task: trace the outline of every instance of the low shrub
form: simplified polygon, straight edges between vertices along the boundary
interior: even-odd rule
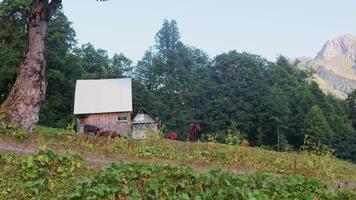
[[[189,167],[173,167],[162,165],[131,163],[118,162],[105,168],[96,175],[78,181],[75,185],[75,192],[68,198],[81,199],[185,199],[351,199],[356,197],[354,192],[344,189],[339,191],[329,192],[323,184],[314,178],[296,174],[285,176],[279,176],[265,173],[261,173],[238,175],[231,173],[227,173],[220,170],[214,170],[203,173],[195,171]]]
[[[18,160],[14,160],[14,156],[6,154],[0,157],[0,167],[1,171],[0,176],[0,195],[1,199],[29,199],[40,196],[45,197],[61,198],[68,194],[68,188],[71,188],[73,183],[80,173],[81,164],[80,163],[80,157],[69,153],[57,154],[52,151],[44,151],[42,150],[37,153]]]
[[[66,153],[55,153],[51,151],[39,151],[38,153],[18,159],[14,155],[0,154],[0,199],[121,199],[229,199],[338,199],[356,199],[356,193],[346,187],[330,191],[325,184],[315,178],[298,174],[284,175],[278,175],[270,173],[255,173],[239,175],[221,170],[212,170],[208,172],[199,172],[185,166],[173,167],[166,165],[162,165],[143,163],[132,163],[118,162],[110,165],[99,171],[94,171],[83,167],[78,156]]]

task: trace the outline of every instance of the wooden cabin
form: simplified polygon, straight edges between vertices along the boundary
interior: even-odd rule
[[[150,138],[148,137],[158,138],[159,130],[159,122],[155,119],[153,115],[148,112],[145,108],[141,107],[138,112],[136,116],[134,118],[132,122],[132,128],[133,126],[132,133],[132,137],[135,139],[143,139]]]
[[[131,124],[132,102],[132,92],[131,79],[125,78],[123,79],[111,79],[89,80],[77,80],[75,93],[74,114],[76,117],[77,132],[83,132],[84,125],[92,125],[98,127],[102,131],[115,131],[121,135],[130,136],[131,134]]]

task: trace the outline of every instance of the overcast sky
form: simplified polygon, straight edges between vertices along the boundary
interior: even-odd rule
[[[245,51],[263,56],[273,61],[280,54],[292,58],[304,56],[314,57],[325,42],[329,39],[348,33],[356,35],[356,0],[124,0],[111,0],[101,3],[94,0],[63,0],[65,13],[73,23],[79,44],[89,42],[95,45],[95,47],[107,50],[111,54],[121,52],[134,61],[141,59],[145,51],[154,44],[154,36],[161,26],[164,19],[173,19],[177,21],[183,42],[201,49],[208,53],[211,57],[230,50]]]

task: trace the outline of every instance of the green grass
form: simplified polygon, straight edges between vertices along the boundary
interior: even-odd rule
[[[41,151],[35,154],[19,158],[9,154],[0,154],[0,199],[117,199],[121,200],[126,199],[250,199],[333,199],[338,200],[343,199],[347,200],[356,198],[356,192],[347,188],[337,189],[330,191],[324,183],[312,177],[298,174],[282,175],[267,173],[248,173],[239,175],[221,170],[213,170],[206,172],[198,172],[187,166],[172,167],[167,165],[157,164],[116,162],[98,171],[94,171],[81,164],[80,158],[72,154],[64,153],[57,154],[52,151]]]
[[[157,140],[134,140],[125,138],[110,140],[100,138],[94,145],[94,137],[87,138],[82,134],[73,133],[64,130],[42,127],[38,127],[32,137],[19,140],[12,139],[14,136],[0,135],[0,140],[5,138],[24,145],[49,148],[57,150],[72,151],[84,156],[97,157],[105,156],[111,158],[129,161],[140,161],[166,163],[177,166],[182,164],[192,166],[197,169],[202,170],[206,170],[216,168],[238,172],[256,172],[271,173],[283,175],[299,174],[307,176],[313,176],[325,182],[331,183],[336,186],[341,183],[347,181],[356,182],[356,165],[348,162],[337,159],[329,155],[317,155],[306,151],[296,152],[279,152],[271,151],[259,148],[244,147],[233,145],[227,145],[210,142],[199,142],[193,143],[167,140],[163,139]]]

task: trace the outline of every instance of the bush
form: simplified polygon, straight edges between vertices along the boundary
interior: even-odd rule
[[[0,157],[1,170],[3,174],[0,174],[0,196],[3,199],[29,199],[40,196],[48,198],[49,197],[62,197],[69,192],[67,188],[71,188],[71,183],[75,180],[81,166],[80,167],[79,157],[68,153],[61,154],[57,154],[52,151],[42,151],[42,150],[37,153],[23,158],[19,160],[15,160],[13,156],[8,155],[4,155]]]

